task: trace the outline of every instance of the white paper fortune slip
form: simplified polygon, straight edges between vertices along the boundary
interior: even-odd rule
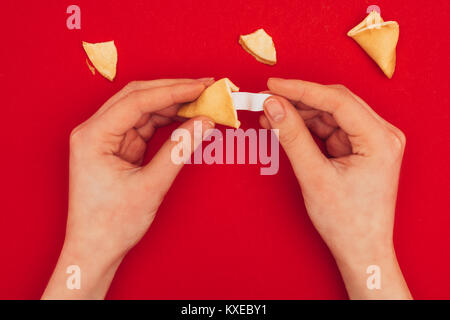
[[[239,92],[232,92],[231,94],[234,105],[236,110],[259,111],[263,111],[263,106],[264,102],[267,98],[271,96],[270,94],[257,93]]]

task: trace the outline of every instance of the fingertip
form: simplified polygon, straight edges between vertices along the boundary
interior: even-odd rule
[[[264,103],[264,113],[269,123],[271,128],[277,128],[287,121],[290,124],[293,120],[295,123],[304,122],[294,105],[290,101],[285,98],[281,96],[273,95],[267,99]]]
[[[215,122],[213,121],[209,118],[204,118],[206,119],[202,119],[202,124],[204,129],[211,129],[215,127]]]
[[[205,78],[200,78],[196,80],[202,83],[207,87],[211,85],[215,82],[215,78],[213,77],[203,77]]]
[[[284,78],[274,77],[269,77],[268,80],[268,82],[280,81],[284,80]]]
[[[194,84],[199,88],[201,88],[202,92],[206,87],[207,85],[203,82],[200,81]]]
[[[214,80],[214,77],[201,77],[203,78],[199,78],[196,80],[201,81],[209,81]]]
[[[185,122],[185,125],[194,127],[194,125],[196,122],[197,121],[201,122],[202,126],[203,129],[205,130],[210,129],[215,127],[215,122],[210,118],[206,116],[198,116],[193,118],[192,118]]]
[[[282,83],[285,81],[287,81],[288,80],[284,78],[274,77],[270,77],[267,82],[267,85],[270,90],[272,87]]]
[[[288,105],[292,105],[292,103],[284,97],[273,94],[271,96],[267,98],[264,102],[264,109],[266,109],[266,106],[274,102],[280,104],[281,104],[284,106]]]
[[[206,85],[203,83],[198,81],[194,81],[196,82],[183,84],[178,84],[171,88],[174,89],[171,94],[174,95],[174,93],[177,101],[174,102],[189,102],[194,100],[198,98],[201,93],[206,89]]]
[[[259,118],[259,124],[265,129],[271,129],[271,126],[269,121],[265,115],[263,114],[261,114]]]
[[[215,125],[215,122],[209,117],[205,116],[201,115],[203,116],[198,116],[191,119],[198,120],[199,120],[203,121],[208,122],[213,126]]]
[[[194,82],[184,83],[173,84],[170,86],[166,87],[166,89],[173,93],[196,93],[201,92],[206,88],[205,84],[199,81],[192,81]],[[149,89],[152,90],[157,90],[161,88],[152,88],[154,89]]]
[[[274,96],[272,96],[265,100],[264,105],[264,111],[267,117],[272,121],[276,123],[283,121],[285,117],[286,113],[286,112],[283,105],[281,100]]]
[[[278,95],[273,94],[265,100],[264,103],[265,104],[269,103],[272,100],[277,100],[279,101],[284,100],[283,97],[278,96]]]

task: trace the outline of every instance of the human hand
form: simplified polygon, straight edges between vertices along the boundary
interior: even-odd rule
[[[186,79],[159,80],[132,82],[106,102],[92,117],[71,132],[70,142],[69,203],[68,217],[65,242],[58,264],[43,297],[48,299],[75,298],[91,299],[104,297],[117,267],[126,253],[140,240],[150,226],[165,195],[182,166],[171,161],[172,148],[179,143],[168,140],[147,165],[141,166],[146,148],[146,143],[158,127],[171,123],[175,117],[179,105],[196,99],[213,79],[190,80]],[[65,287],[67,275],[65,272],[68,265],[76,265],[80,267],[83,280],[81,290],[68,291]],[[193,138],[194,120],[201,120],[203,133],[215,124],[204,117],[188,120],[179,127],[190,131]],[[191,151],[195,149],[195,143],[191,140]]]
[[[260,123],[265,128],[279,129],[279,139],[290,161],[301,188],[306,208],[315,227],[332,252],[345,282],[350,298],[367,298],[398,299],[411,297],[398,265],[393,246],[393,228],[399,175],[405,144],[405,136],[401,131],[377,115],[365,102],[343,86],[337,85],[326,86],[299,80],[288,80],[271,78],[268,82],[269,91],[276,95],[266,100]],[[369,290],[366,286],[366,268],[372,264],[380,267],[382,278],[382,290]],[[324,140],[330,158],[325,157],[316,144],[307,128]]]

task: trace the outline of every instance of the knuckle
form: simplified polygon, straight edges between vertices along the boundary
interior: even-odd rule
[[[71,131],[70,136],[70,144],[72,145],[77,143],[80,139],[80,134],[81,128],[80,130],[79,126],[78,126]]]
[[[81,143],[85,143],[83,142],[86,141],[86,133],[87,135],[86,128],[85,128],[81,126],[78,126],[72,130],[70,134],[70,145],[72,146],[76,146]]]
[[[392,148],[394,152],[398,152],[402,151],[403,147],[401,139],[397,136],[397,135],[393,134],[391,136],[391,148]]]
[[[297,88],[297,93],[299,96],[299,100],[301,101],[305,99],[306,97],[307,99],[308,94],[308,90],[305,89],[307,88],[301,87],[299,88]]]
[[[125,93],[125,98],[126,98],[134,102],[134,103],[139,101],[138,100],[140,96],[139,92],[134,90],[130,91],[129,91]]]
[[[348,93],[349,91],[349,90],[345,85],[341,84],[335,84],[337,85],[333,85],[333,89],[334,88],[338,91],[342,93]]]
[[[397,128],[396,132],[399,139],[403,147],[404,148],[406,144],[406,136],[404,132],[402,130],[398,129]]]
[[[171,104],[174,104],[178,102],[178,101],[182,101],[182,98],[180,94],[176,91],[170,91],[170,98]]]
[[[127,96],[131,94],[131,93],[136,91],[140,89],[141,85],[140,86],[140,81],[138,81],[134,80],[125,85],[122,91],[126,97]]]
[[[394,132],[388,132],[390,133],[386,134],[385,141],[388,151],[388,154],[394,157],[394,158],[398,158],[398,156],[402,155],[404,150],[405,144],[406,139],[402,137],[403,133],[401,133],[401,135]]]
[[[280,129],[280,141],[283,145],[287,147],[291,147],[295,145],[298,141],[299,137],[299,131],[294,128],[290,128],[288,129]]]
[[[138,85],[138,81],[134,81],[136,80],[132,81],[125,85],[126,86],[122,89],[127,92],[130,92],[137,89]]]

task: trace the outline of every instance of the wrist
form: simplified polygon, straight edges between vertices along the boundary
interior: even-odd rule
[[[123,255],[115,256],[96,250],[95,247],[89,247],[77,242],[66,240],[57,263],[55,270],[43,295],[43,299],[103,299],[105,296],[117,269],[123,259]],[[75,279],[74,281],[79,283],[79,287],[68,286],[69,279]]]
[[[107,267],[121,262],[126,254],[126,252],[119,251],[113,246],[103,242],[90,240],[80,236],[66,236],[61,252],[61,256],[63,256],[81,261],[94,261],[98,267],[107,268]]]
[[[333,255],[338,265],[353,267],[375,264],[375,262],[384,263],[393,263],[397,261],[396,256],[392,240],[391,241],[380,242],[372,243],[369,245],[363,244],[353,243],[351,247],[339,250],[332,250]]]
[[[349,295],[350,299],[412,299],[397,260],[394,248],[392,243],[358,253],[343,255],[336,257],[336,261]]]

